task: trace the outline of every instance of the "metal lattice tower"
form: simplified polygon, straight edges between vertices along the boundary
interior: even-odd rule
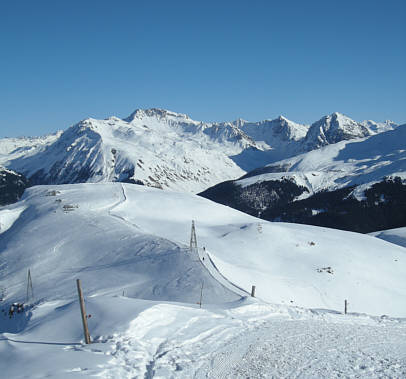
[[[194,220],[192,220],[191,234],[190,243],[190,251],[192,252],[196,252],[197,254],[198,249],[197,242],[195,226]]]
[[[33,288],[31,274],[29,268],[28,272],[27,285],[27,289],[26,302],[28,303],[29,300],[34,298]]]

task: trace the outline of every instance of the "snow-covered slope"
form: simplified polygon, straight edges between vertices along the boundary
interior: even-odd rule
[[[181,193],[162,191],[141,186],[120,184],[85,184],[47,187],[35,187],[27,190],[23,200],[5,208],[2,212],[24,207],[24,211],[0,237],[2,268],[1,284],[7,286],[11,297],[22,297],[24,293],[23,281],[29,267],[35,277],[36,295],[51,300],[72,295],[72,280],[80,273],[89,293],[121,294],[123,290],[130,296],[152,299],[195,302],[201,280],[205,281],[207,302],[222,302],[236,298],[230,290],[216,284],[202,267],[197,256],[190,255],[185,249],[189,241],[191,220],[196,219],[199,246],[204,247],[217,267],[231,281],[249,292],[252,284],[256,284],[259,297],[272,302],[284,302],[309,307],[340,308],[344,298],[351,298],[354,310],[376,314],[405,315],[406,311],[403,299],[406,289],[404,279],[406,265],[402,264],[406,250],[383,241],[359,234],[306,226],[268,223],[202,198]],[[323,267],[331,267],[334,273],[328,273]]]
[[[357,186],[356,196],[362,196],[363,191],[374,183],[382,181],[384,177],[399,177],[406,180],[406,124],[393,130],[357,140],[343,141],[284,160],[269,165],[248,175],[246,179],[239,180],[237,183],[244,186],[263,181],[276,180],[283,178],[287,178],[308,189],[304,196],[309,196],[314,193],[324,190],[333,190],[354,185]]]
[[[396,126],[392,123],[386,126],[370,121],[368,125],[356,122],[337,113],[325,117],[310,127],[290,121],[281,116],[277,119],[254,122],[239,120],[234,122],[206,123],[192,120],[186,115],[155,108],[144,110],[137,110],[124,120],[113,116],[104,120],[86,119],[60,133],[40,139],[0,139],[0,163],[27,176],[35,184],[57,184],[87,182],[105,182],[114,181],[140,183],[150,186],[193,192],[198,192],[225,180],[234,179],[258,167],[328,144],[373,134]]]
[[[106,378],[163,377],[241,377],[286,376],[293,371],[313,378],[321,372],[332,378],[336,375],[359,376],[368,368],[368,373],[384,373],[399,378],[406,372],[404,346],[405,322],[385,317],[375,318],[354,313],[364,311],[379,315],[402,316],[406,314],[405,295],[406,249],[369,236],[322,228],[266,222],[196,196],[129,184],[107,183],[31,187],[19,202],[0,209],[0,222],[7,222],[7,229],[0,233],[0,286],[6,289],[1,308],[7,310],[12,302],[26,302],[27,270],[31,272],[34,294],[24,312],[10,316],[0,312],[0,369],[4,376],[16,378],[31,377],[72,377],[90,375]],[[78,342],[83,339],[75,281],[81,279],[85,296],[90,331],[94,344],[86,346]],[[192,219],[196,220],[198,254],[187,250]],[[306,310],[292,305],[342,310],[344,299],[348,299],[350,315],[345,316],[330,310]],[[241,297],[251,290],[251,285],[256,285],[258,299]],[[284,305],[267,304],[263,300],[288,304]],[[379,342],[379,350],[369,347]],[[202,310],[198,304],[202,295]]]
[[[402,246],[406,248],[406,227],[402,227],[404,228],[398,228],[386,230],[378,231],[379,232],[370,233],[370,235],[398,245]]]
[[[376,122],[372,120],[366,120],[362,122],[361,123],[361,124],[369,129],[371,135],[384,132],[386,131],[395,129],[395,128],[399,125],[394,122],[390,120],[386,120],[385,122]]]

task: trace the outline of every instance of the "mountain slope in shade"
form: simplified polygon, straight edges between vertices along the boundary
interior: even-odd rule
[[[16,202],[22,195],[24,191],[29,185],[28,180],[22,175],[4,168],[0,166],[0,206],[10,204]],[[0,228],[1,230],[1,223]]]
[[[144,110],[137,110],[125,119],[113,117],[103,120],[87,119],[71,127],[65,131],[38,141],[19,141],[13,145],[9,140],[0,140],[0,151],[5,151],[0,160],[5,166],[24,174],[35,184],[120,181],[143,184],[156,187],[197,192],[223,181],[236,178],[258,167],[319,147],[319,146],[375,133],[394,126],[375,125],[375,131],[337,113],[326,117],[311,127],[295,123],[281,116],[274,120],[267,120],[260,122],[251,122],[240,120],[234,122],[206,123],[192,120],[187,115],[156,108]]]
[[[386,230],[383,230],[376,232],[370,234],[373,236],[406,248],[406,227],[401,227],[403,228],[398,228]]]

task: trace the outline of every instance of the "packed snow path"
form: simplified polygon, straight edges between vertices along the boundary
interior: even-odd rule
[[[272,321],[239,336],[226,346],[216,352],[209,362],[195,373],[197,378],[276,378],[285,377],[289,378],[344,377],[386,377],[390,378],[406,376],[406,327],[380,327],[364,325],[340,324],[310,320]]]
[[[125,333],[83,349],[110,357],[108,363],[100,366],[101,371],[96,368],[82,367],[80,371],[87,371],[91,375],[100,375],[104,378],[197,378],[331,378],[346,377],[369,378],[400,378],[406,376],[406,320],[378,318],[361,315],[344,315],[323,311],[307,311],[294,308],[273,306],[247,299],[225,311],[218,309],[193,309],[179,305],[169,304],[156,305],[140,313]]]

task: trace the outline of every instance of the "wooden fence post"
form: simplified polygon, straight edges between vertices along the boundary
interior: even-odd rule
[[[77,279],[77,286],[79,298],[81,312],[83,327],[85,340],[86,344],[90,344],[91,343],[90,336],[87,323],[86,311],[85,310],[85,305],[82,291],[80,279]]]
[[[200,295],[199,308],[203,307],[202,306],[202,301],[203,289],[204,283],[202,280],[201,289]]]
[[[251,293],[251,297],[255,297],[255,294],[256,286],[252,285]]]

